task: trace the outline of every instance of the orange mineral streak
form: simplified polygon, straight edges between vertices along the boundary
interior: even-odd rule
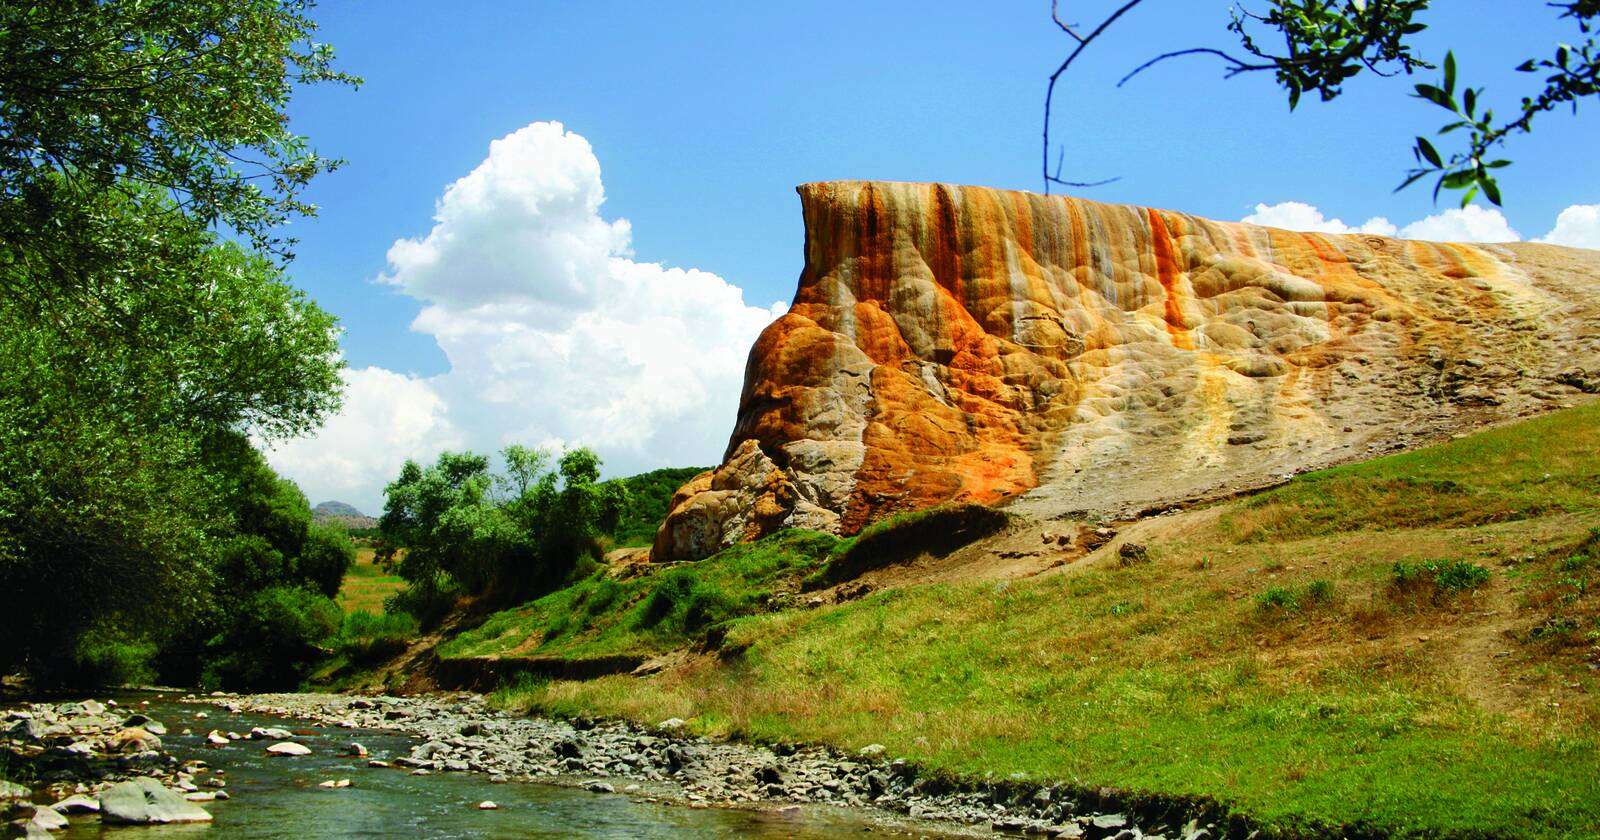
[[[1017,509],[1104,510],[1278,475],[1342,457],[1396,432],[1453,424],[1471,408],[1457,393],[1555,361],[1538,337],[1566,291],[1539,287],[1510,263],[1511,250],[1284,231],[1065,197],[949,185],[845,181],[799,187],[806,232],[805,264],[791,310],[764,330],[750,354],[738,418],[723,466],[683,488],[659,533],[653,555],[660,560],[690,559],[785,526],[851,533],[885,514],[953,501],[1014,502]]]

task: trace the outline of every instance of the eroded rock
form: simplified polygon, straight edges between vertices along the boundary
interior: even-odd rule
[[[721,466],[692,480],[676,494],[651,554],[658,561],[693,559],[791,526],[849,534],[882,515],[949,502],[1010,503],[1041,518],[1074,511],[1111,514],[1270,483],[1312,467],[1365,456],[1372,445],[1410,445],[1494,420],[1557,407],[1533,392],[1553,381],[1578,390],[1599,390],[1600,253],[1528,243],[1490,246],[1410,242],[1374,236],[1303,233],[1201,219],[1175,212],[973,187],[850,181],[799,187],[807,231],[806,263],[791,310],[764,330],[750,354],[738,420]]]

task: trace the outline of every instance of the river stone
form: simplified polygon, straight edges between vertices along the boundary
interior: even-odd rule
[[[0,779],[0,804],[9,804],[14,801],[26,801],[31,799],[31,790],[25,786]]]
[[[47,807],[36,807],[32,817],[29,821],[29,825],[37,825],[48,831],[56,831],[68,827],[68,819],[59,812]]]
[[[117,732],[110,741],[111,748],[118,752],[143,752],[160,749],[162,743],[160,738],[147,730],[137,727],[130,727]]]
[[[100,804],[103,820],[108,823],[149,824],[208,822],[212,820],[212,814],[187,801],[180,795],[168,789],[152,778],[142,777],[115,785],[100,794]]]
[[[301,756],[308,755],[312,752],[309,748],[301,744],[290,741],[282,741],[266,747],[266,752],[271,755],[278,756]]]
[[[6,737],[13,740],[28,742],[38,742],[42,740],[46,731],[46,727],[32,717],[18,720],[6,730]]]
[[[476,807],[480,810],[496,810],[499,806],[495,802],[486,800],[479,803]]]
[[[74,813],[99,813],[101,804],[95,799],[81,794],[73,794],[52,805],[51,808],[61,813],[69,814]]]
[[[249,733],[250,740],[263,740],[286,741],[294,740],[295,737],[293,733],[285,729],[279,728],[273,728],[253,727]]]
[[[158,736],[167,734],[167,728],[161,723],[141,713],[135,713],[127,718],[122,725],[126,728],[138,727]]]

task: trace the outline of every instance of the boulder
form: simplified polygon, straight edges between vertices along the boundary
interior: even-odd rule
[[[47,831],[58,831],[68,827],[69,821],[63,814],[51,808],[45,807],[36,807],[29,822],[30,826],[36,825]]]
[[[305,745],[290,741],[283,741],[271,745],[266,748],[266,753],[273,756],[302,756],[311,754],[311,750]]]
[[[100,804],[98,800],[82,794],[73,794],[53,804],[51,808],[63,814],[88,813],[98,813],[100,809]]]
[[[124,753],[134,753],[159,750],[162,744],[161,738],[142,728],[136,727],[131,727],[119,731],[108,741],[108,746],[112,751]]]
[[[143,777],[114,785],[101,793],[99,799],[102,818],[107,823],[142,825],[151,824],[210,822],[213,815],[198,806],[185,800],[180,794],[168,789],[154,779]]]

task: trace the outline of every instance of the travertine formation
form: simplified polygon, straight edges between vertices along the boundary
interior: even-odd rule
[[[1474,246],[1294,232],[1200,219],[1185,214],[1020,192],[934,184],[831,182],[800,187],[806,227],[806,264],[792,309],[764,332],[750,354],[740,412],[724,464],[680,489],[653,548],[657,560],[691,559],[787,526],[850,533],[886,513],[952,501],[1003,502],[1028,514],[1111,513],[1265,483],[1279,476],[1558,404],[1600,384],[1600,253],[1539,245]]]

